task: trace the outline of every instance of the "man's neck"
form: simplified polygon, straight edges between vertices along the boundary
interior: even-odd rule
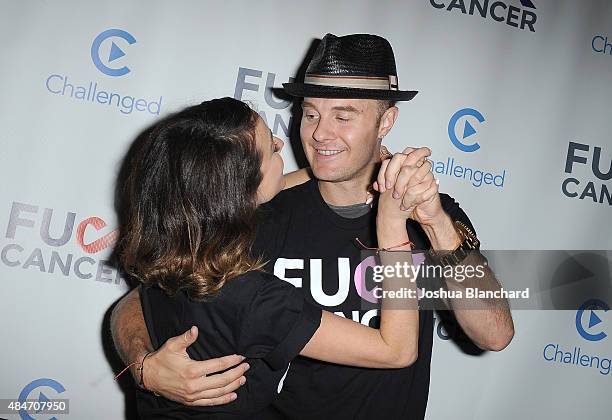
[[[366,202],[368,188],[370,184],[371,176],[370,174],[365,174],[365,176],[360,176],[353,179],[338,182],[318,181],[319,189],[322,197],[327,204],[338,206],[345,206],[357,204],[362,204]]]

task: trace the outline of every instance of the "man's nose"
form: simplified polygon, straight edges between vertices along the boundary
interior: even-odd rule
[[[314,131],[312,136],[315,141],[319,142],[323,142],[335,139],[335,137],[333,129],[330,123],[327,119],[320,118]]]

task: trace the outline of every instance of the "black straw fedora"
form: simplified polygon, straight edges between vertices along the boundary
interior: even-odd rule
[[[304,82],[283,83],[283,88],[287,94],[298,97],[376,99],[398,101],[409,101],[419,92],[415,91],[403,91],[399,90],[394,54],[391,46],[386,39],[376,35],[366,34],[355,34],[338,37],[332,34],[327,34],[322,39],[313,56],[306,70]]]

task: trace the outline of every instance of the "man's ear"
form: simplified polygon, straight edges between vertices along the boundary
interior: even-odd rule
[[[378,130],[378,138],[381,139],[386,136],[393,126],[399,114],[399,110],[397,106],[392,106],[386,110],[383,114],[380,119]]]

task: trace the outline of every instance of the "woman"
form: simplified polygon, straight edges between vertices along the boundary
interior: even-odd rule
[[[120,245],[122,264],[127,271],[144,284],[141,294],[143,310],[154,347],[194,325],[200,328],[199,339],[188,349],[192,358],[201,360],[234,353],[245,355],[251,367],[246,384],[240,389],[236,400],[225,406],[193,408],[145,393],[139,393],[139,411],[144,418],[256,418],[280,390],[291,360],[299,355],[334,363],[375,368],[398,368],[410,365],[417,358],[418,338],[418,311],[414,298],[409,309],[382,309],[380,329],[373,329],[325,311],[305,301],[298,289],[262,270],[263,262],[252,257],[249,252],[255,236],[257,206],[270,200],[284,187],[283,162],[279,153],[284,143],[273,136],[261,118],[244,103],[224,97],[192,106],[157,123],[138,147],[127,180],[128,219]],[[391,227],[404,226],[407,215],[389,193],[383,193],[379,198],[377,220],[379,246],[410,251],[406,230]],[[411,253],[381,252],[381,264],[392,265],[401,260],[412,264]],[[391,287],[385,279],[384,289]]]

